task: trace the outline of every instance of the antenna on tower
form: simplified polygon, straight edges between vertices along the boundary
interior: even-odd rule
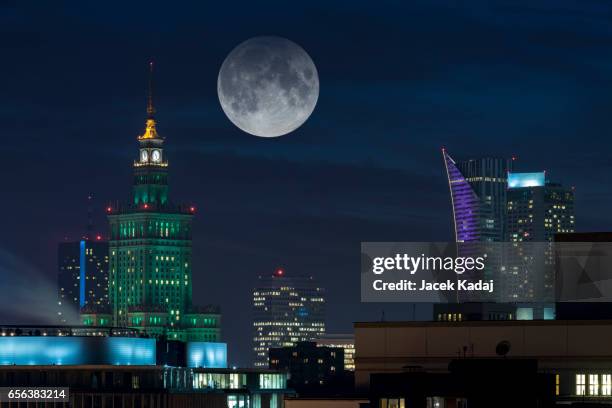
[[[93,193],[90,193],[87,198],[88,202],[87,209],[87,220],[86,235],[85,237],[88,241],[91,237],[94,229],[93,222],[93,210],[92,205],[93,197],[94,199]]]
[[[138,136],[138,140],[153,139],[161,139],[157,133],[156,128],[156,122],[154,118],[155,110],[153,103],[153,69],[154,65],[152,60],[149,63],[149,81],[148,85],[147,106],[147,117],[145,129],[145,134]]]
[[[155,109],[153,103],[153,71],[154,65],[153,61],[149,61],[149,77],[148,88],[147,109],[147,113],[149,118],[153,118],[155,111]]]

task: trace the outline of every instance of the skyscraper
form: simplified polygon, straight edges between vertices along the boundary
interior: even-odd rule
[[[253,339],[254,363],[255,367],[268,367],[268,352],[270,348],[292,346],[301,341],[313,341],[325,333],[325,307],[324,290],[316,284],[312,277],[286,276],[284,269],[279,269],[270,276],[259,276],[258,285],[253,292],[253,310],[254,320],[253,324],[254,332]]]
[[[84,308],[101,312],[107,311],[109,305],[108,292],[108,243],[98,236],[92,240],[84,239],[74,242],[64,242],[59,244],[58,249],[58,316],[61,323],[76,323],[80,312]]]
[[[474,256],[478,254],[489,253],[485,270],[479,273],[480,277],[486,279],[495,279],[501,268],[501,258],[495,250],[494,242],[504,242],[505,230],[507,175],[512,168],[513,160],[499,158],[487,157],[462,161],[456,161],[442,148],[443,157],[448,179],[452,210],[454,230],[458,256]],[[495,301],[498,294],[482,295],[465,292],[457,295],[457,302],[466,302]]]
[[[508,172],[512,171],[513,160],[497,158],[482,158],[456,162],[445,149],[441,149],[447,174],[452,204],[454,229],[456,242],[503,242],[505,237],[505,224],[507,177]]]
[[[157,132],[152,95],[152,84],[150,78],[145,132],[137,138],[139,146],[137,158],[134,162],[133,195],[130,203],[122,205],[110,205],[107,209],[110,226],[110,274],[109,295],[112,308],[113,323],[118,326],[136,327],[150,334],[186,341],[218,341],[220,336],[220,315],[217,307],[196,308],[192,304],[192,220],[196,208],[191,205],[176,205],[171,201],[168,191],[168,163],[164,151],[164,139]]]
[[[552,242],[556,233],[570,233],[575,232],[574,193],[573,189],[567,188],[560,184],[546,181],[546,175],[544,171],[534,173],[510,173],[508,177],[507,232],[508,242]]]
[[[509,173],[508,178],[507,226],[507,241],[514,243],[509,249],[504,266],[506,292],[503,297],[525,302],[550,303],[544,306],[544,318],[554,316],[554,279],[554,249],[552,244],[556,233],[573,233],[575,229],[574,198],[573,189],[564,187],[560,184],[547,181],[545,172],[533,173]],[[530,318],[541,318],[539,308],[526,307],[517,309],[517,317]]]

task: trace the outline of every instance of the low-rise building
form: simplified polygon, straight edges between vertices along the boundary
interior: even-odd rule
[[[197,407],[230,408],[282,408],[284,395],[290,391],[286,388],[286,374],[267,370],[239,369],[197,369],[168,367],[155,365],[143,366],[113,365],[67,365],[63,366],[43,365],[16,365],[4,366],[0,365],[0,387],[11,387],[23,389],[25,387],[59,387],[69,388],[66,400],[41,402],[37,407],[53,407],[60,406],[81,408],[96,407],[131,407],[170,408]]]
[[[612,403],[612,321],[513,321],[414,322],[377,322],[355,323],[356,357],[355,381],[357,389],[370,390],[381,374],[405,375],[409,372],[417,372],[433,381],[435,376],[448,376],[453,373],[452,365],[456,360],[492,361],[493,367],[498,367],[508,361],[532,361],[541,385],[537,390],[542,395],[551,394],[554,403],[568,404],[589,402],[596,403]],[[372,396],[372,406],[403,407],[399,396],[402,391],[389,389],[390,379],[386,378],[388,396],[377,394]],[[431,389],[432,395],[421,395],[421,403],[426,404],[425,398],[434,403],[433,397],[449,396],[453,393],[439,394],[441,390]],[[413,387],[411,393],[422,392],[425,386]],[[523,390],[519,387],[511,392],[520,394]],[[404,394],[404,405],[410,396]],[[473,378],[478,378],[472,369]],[[381,401],[387,397],[386,405]]]
[[[354,357],[355,353],[354,334],[326,334],[319,337],[316,342],[319,347],[323,347],[340,348],[344,350],[344,369],[350,371],[354,371]]]
[[[340,390],[345,377],[343,365],[344,361],[344,352],[342,348],[320,347],[314,342],[298,342],[295,346],[270,349],[269,353],[270,369],[289,372],[289,386],[301,394],[320,394],[329,389]]]
[[[69,388],[64,398],[36,403],[36,407],[59,406],[84,408],[93,407],[167,408],[182,407],[241,408],[282,408],[285,395],[294,393],[287,386],[287,373],[266,369],[243,369],[227,368],[227,348],[225,343],[196,341],[184,342],[145,336],[138,329],[83,326],[0,326],[0,386],[21,389],[35,387],[56,387]],[[8,406],[22,406],[20,401]]]

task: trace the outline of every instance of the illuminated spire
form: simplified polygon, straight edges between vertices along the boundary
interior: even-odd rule
[[[147,118],[145,130],[144,134],[138,137],[139,140],[150,139],[156,139],[160,138],[156,130],[156,122],[154,118],[155,109],[153,103],[153,63],[152,60],[149,64],[149,82],[148,86],[147,107]]]

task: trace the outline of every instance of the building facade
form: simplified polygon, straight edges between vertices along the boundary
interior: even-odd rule
[[[255,367],[268,367],[268,349],[278,347],[290,347],[301,341],[312,341],[325,333],[325,301],[323,288],[317,285],[312,277],[288,277],[283,269],[278,269],[272,276],[259,277],[257,286],[253,292],[253,341],[254,363]]]
[[[39,402],[25,401],[1,402],[2,407],[34,406],[39,407],[147,407],[154,408],[187,407],[250,408],[282,408],[285,394],[293,392],[287,388],[287,373],[264,369],[227,369],[227,351],[225,343],[185,342],[156,339],[144,336],[140,330],[111,327],[62,326],[12,326],[0,326],[0,387],[10,387],[14,389],[62,387],[66,393]]]
[[[503,242],[505,235],[506,197],[507,173],[512,170],[513,160],[497,158],[484,158],[462,161],[455,161],[444,148],[442,152],[449,185],[453,215],[453,220],[456,242]]]
[[[505,298],[514,299],[518,302],[532,302],[540,304],[533,307],[528,305],[517,310],[517,316],[523,315],[527,320],[531,314],[535,318],[554,318],[555,263],[554,238],[557,233],[573,233],[575,229],[574,192],[572,188],[567,188],[558,183],[547,182],[545,172],[534,173],[509,173],[508,180],[507,224],[507,240],[510,244],[504,261]]]
[[[299,342],[295,345],[290,347],[272,348],[269,351],[269,368],[273,370],[289,372],[289,386],[297,391],[301,394],[310,390],[318,390],[340,385],[344,376],[344,350],[340,348],[324,347],[318,346],[316,342]]]
[[[442,373],[420,370],[412,368],[401,373],[379,373],[371,375],[370,406],[381,408],[400,408],[404,407],[423,408],[486,408],[492,406],[502,408],[534,408],[555,407],[554,386],[554,375],[537,372],[537,361],[532,359],[513,360],[500,358],[496,359],[456,358],[449,363],[448,372]],[[512,387],[512,391],[508,392],[509,383]]]
[[[486,280],[496,280],[501,268],[502,259],[494,249],[496,243],[503,242],[505,237],[507,188],[507,175],[513,166],[513,160],[489,157],[459,161],[455,161],[444,148],[442,152],[448,180],[453,219],[454,237],[457,244],[457,256],[466,257],[484,253],[492,254],[488,258],[485,270],[479,273],[480,277]],[[481,301],[492,302],[498,301],[496,293],[486,296],[464,293],[457,295],[456,301],[460,303]]]
[[[516,306],[512,304],[501,303],[474,302],[461,304],[453,303],[439,303],[433,305],[433,320],[435,321],[452,323],[455,322],[489,320],[516,320]]]
[[[79,313],[84,309],[92,309],[100,312],[107,311],[109,307],[108,284],[109,244],[98,236],[94,240],[84,239],[74,242],[63,242],[58,245],[58,319],[61,324],[67,323],[76,324],[79,320]]]
[[[355,340],[353,334],[329,334],[329,333],[319,337],[316,341],[318,347],[342,348],[344,352],[344,369],[350,371],[354,371]]]
[[[100,365],[49,366],[29,365],[20,366],[0,366],[0,386],[13,388],[22,387],[66,387],[70,385],[65,399],[40,402],[3,402],[2,407],[62,407],[83,408],[98,407],[102,408],[123,407],[175,408],[194,407],[227,408],[282,408],[285,394],[292,394],[286,385],[287,379],[285,373],[263,370],[197,369],[157,366]]]
[[[369,389],[372,376],[379,374],[404,374],[409,372],[446,375],[453,372],[451,364],[457,359],[472,360],[493,363],[495,368],[505,361],[520,361],[533,360],[536,373],[553,379],[540,386],[549,388],[537,390],[552,395],[556,404],[588,404],[612,403],[612,390],[610,383],[612,372],[612,351],[608,345],[612,334],[612,321],[590,321],[586,320],[566,321],[551,321],[501,321],[455,322],[451,324],[444,322],[373,322],[355,323],[356,353],[356,386],[361,389]],[[399,398],[389,393],[387,398]],[[511,391],[520,395],[521,389]],[[413,393],[421,392],[416,388]]]
[[[173,203],[168,193],[168,163],[164,150],[164,138],[157,133],[150,85],[147,110],[148,116],[144,133],[138,137],[137,159],[133,163],[134,174],[131,203],[109,205],[107,210],[110,227],[109,297],[112,308],[112,320],[114,325],[124,327],[137,327],[148,334],[186,341],[218,341],[220,337],[220,313],[217,307],[194,307],[192,303],[192,221],[195,211],[194,205],[178,205]]]
[[[574,192],[572,188],[567,188],[558,183],[551,183],[546,181],[544,172],[538,173],[509,173],[507,208],[507,242],[553,242],[556,233],[575,233]]]

